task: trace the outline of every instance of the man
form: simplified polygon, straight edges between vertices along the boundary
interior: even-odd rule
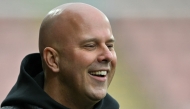
[[[103,13],[94,7],[83,3],[68,3],[57,7],[49,12],[43,21],[41,25],[39,37],[39,49],[40,53],[30,54],[23,59],[21,66],[21,71],[17,82],[1,105],[2,109],[71,109],[118,109],[119,107],[118,103],[107,93],[107,89],[113,77],[114,76],[117,58],[114,49],[114,39],[109,21]]]

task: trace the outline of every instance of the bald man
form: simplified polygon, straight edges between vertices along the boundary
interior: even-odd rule
[[[22,62],[20,74],[16,83],[6,98],[1,105],[2,109],[119,109],[119,106],[116,100],[107,93],[108,86],[109,86],[114,75],[117,59],[114,49],[114,36],[113,36],[110,24],[107,18],[101,11],[94,7],[83,3],[68,3],[57,7],[49,12],[43,21],[41,25],[39,37],[39,49],[40,53],[31,54],[25,57]]]

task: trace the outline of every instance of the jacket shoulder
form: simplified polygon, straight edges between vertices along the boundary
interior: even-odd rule
[[[18,106],[3,106],[5,107],[1,107],[0,109],[24,109]]]
[[[40,108],[36,106],[30,105],[26,105],[24,106],[4,106],[0,108],[1,109],[42,109],[44,108]]]

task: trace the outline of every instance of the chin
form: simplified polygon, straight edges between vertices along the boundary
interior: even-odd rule
[[[99,101],[105,97],[107,93],[107,90],[104,89],[97,91],[93,93],[92,92],[91,99],[95,101]]]

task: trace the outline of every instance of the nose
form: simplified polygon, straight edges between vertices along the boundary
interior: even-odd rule
[[[105,48],[104,46],[100,51],[100,55],[98,57],[98,62],[103,63],[108,63],[112,61],[114,57],[113,54],[114,56],[113,52],[115,51],[111,51],[105,44]]]

